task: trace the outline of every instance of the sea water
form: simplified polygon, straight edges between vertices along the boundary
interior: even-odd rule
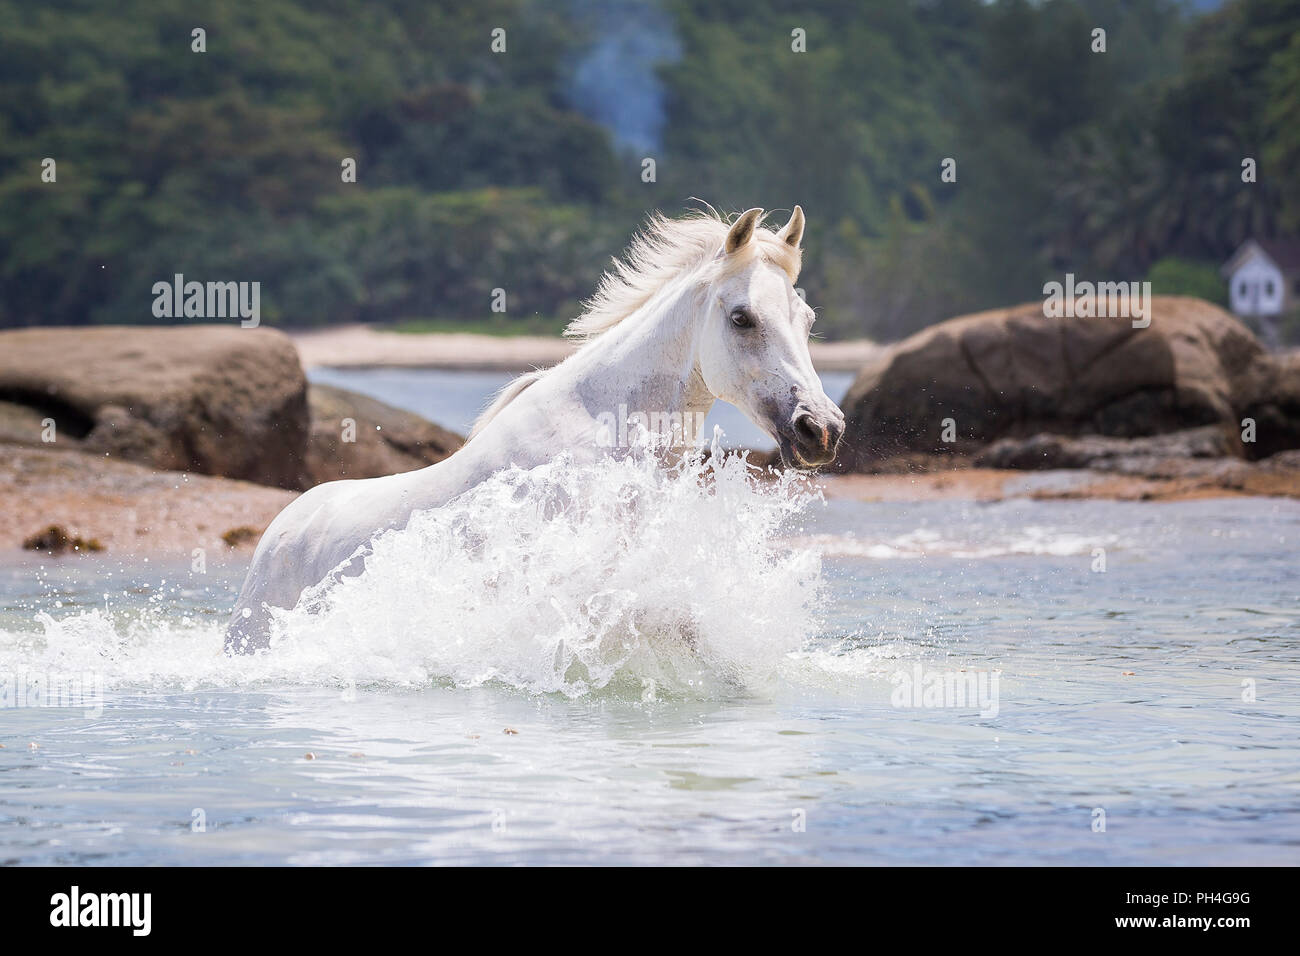
[[[1300,861],[1300,502],[1248,497],[1179,502],[1048,501],[869,503],[824,498],[800,477],[764,482],[733,460],[701,479],[628,460],[590,468],[561,460],[538,471],[505,473],[456,504],[377,541],[364,574],[318,590],[277,619],[275,646],[257,657],[226,658],[220,632],[244,570],[238,561],[209,569],[104,556],[14,556],[0,570],[0,799],[0,862],[24,864],[452,863],[1275,864]],[[39,686],[81,674],[80,697],[42,700]]]

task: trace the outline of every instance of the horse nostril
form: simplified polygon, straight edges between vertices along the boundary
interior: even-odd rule
[[[796,431],[801,440],[814,447],[821,448],[828,447],[829,436],[825,427],[810,414],[805,413],[798,416],[794,423]]]
[[[828,424],[829,440],[829,447],[833,449],[837,446],[844,432],[844,425],[843,421],[837,420],[833,420]]]

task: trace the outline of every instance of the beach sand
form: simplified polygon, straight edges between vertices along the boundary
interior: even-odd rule
[[[1118,500],[1171,501],[1221,497],[1276,496],[1300,498],[1300,469],[1273,470],[1253,469],[1230,483],[1206,477],[1148,478],[1084,470],[1027,471],[972,468],[959,468],[954,470],[911,474],[839,475],[820,478],[826,497],[863,501],[927,501],[944,499],[986,501],[1025,498],[1040,500],[1067,500],[1089,498]]]
[[[212,559],[249,551],[271,520],[297,493],[230,479],[163,471],[76,451],[5,445],[0,446],[0,552],[18,555],[24,540],[53,524],[63,527],[69,535],[98,541],[108,555],[188,557],[199,547]],[[1087,471],[1033,472],[962,468],[909,474],[817,476],[826,498],[864,501],[1001,500],[1018,496],[1043,500],[1089,498],[1165,501],[1248,495],[1283,495],[1300,498],[1300,470],[1252,469],[1236,488],[1202,478],[1144,479]]]
[[[117,556],[154,555],[188,557],[198,547],[213,557],[231,549],[221,536],[234,531],[240,547],[250,549],[269,522],[298,493],[237,480],[155,470],[143,466],[70,450],[60,451],[4,444],[0,449],[0,552],[18,552],[24,540],[55,524],[65,529],[69,535],[100,542],[106,554]],[[253,533],[237,533],[240,528],[249,528]]]
[[[553,337],[525,336],[497,336],[466,333],[430,333],[412,334],[378,330],[365,325],[348,325],[289,333],[305,367],[428,367],[474,370],[493,370],[519,372],[555,365],[569,355],[577,346],[576,341]],[[812,342],[810,350],[815,366],[822,371],[856,371],[881,347],[867,339],[844,342]]]

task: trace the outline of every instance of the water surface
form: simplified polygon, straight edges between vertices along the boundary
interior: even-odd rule
[[[0,858],[19,863],[653,863],[1218,864],[1293,863],[1300,859],[1300,704],[1300,620],[1294,544],[1300,534],[1300,504],[1269,499],[1165,504],[1103,502],[815,506],[800,532],[826,548],[824,614],[806,645],[785,658],[772,685],[692,696],[687,688],[646,701],[637,693],[540,694],[492,680],[478,686],[331,683],[315,673],[246,682],[222,671],[214,622],[228,608],[237,573],[199,583],[183,569],[133,569],[106,588],[88,561],[62,563],[38,583],[28,567],[8,567],[0,587],[0,667],[9,672],[110,661],[102,715],[71,708],[17,708],[0,712]],[[996,669],[1000,675],[997,717],[968,708],[895,707],[892,674],[917,664],[929,671]],[[97,608],[116,622],[106,643],[101,620],[54,657],[32,649],[34,607],[66,619],[74,609]],[[1106,548],[1107,571],[1093,572],[1096,547]],[[1242,700],[1245,680],[1254,681],[1255,700]]]
[[[25,864],[452,863],[1271,864],[1300,862],[1300,502],[1257,498],[1158,503],[1083,501],[820,503],[797,486],[751,485],[733,468],[707,490],[623,465],[603,471],[555,470],[547,480],[509,477],[377,545],[369,571],[284,619],[285,640],[266,658],[230,660],[221,654],[221,627],[244,571],[238,560],[207,570],[94,555],[56,560],[20,556],[0,565],[0,678],[10,695],[33,679],[88,675],[81,706],[5,706],[0,717],[0,861]],[[463,430],[504,375],[381,370],[313,373],[313,379],[364,390]],[[955,684],[970,675],[996,698],[943,701],[902,693],[904,677]]]

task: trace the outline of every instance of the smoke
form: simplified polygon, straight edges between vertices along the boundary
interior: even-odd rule
[[[572,0],[573,18],[589,27],[594,40],[575,67],[568,91],[569,102],[579,113],[609,128],[618,147],[644,154],[658,147],[665,119],[664,90],[655,70],[658,65],[676,61],[681,55],[681,45],[676,36],[671,17],[652,0]]]

